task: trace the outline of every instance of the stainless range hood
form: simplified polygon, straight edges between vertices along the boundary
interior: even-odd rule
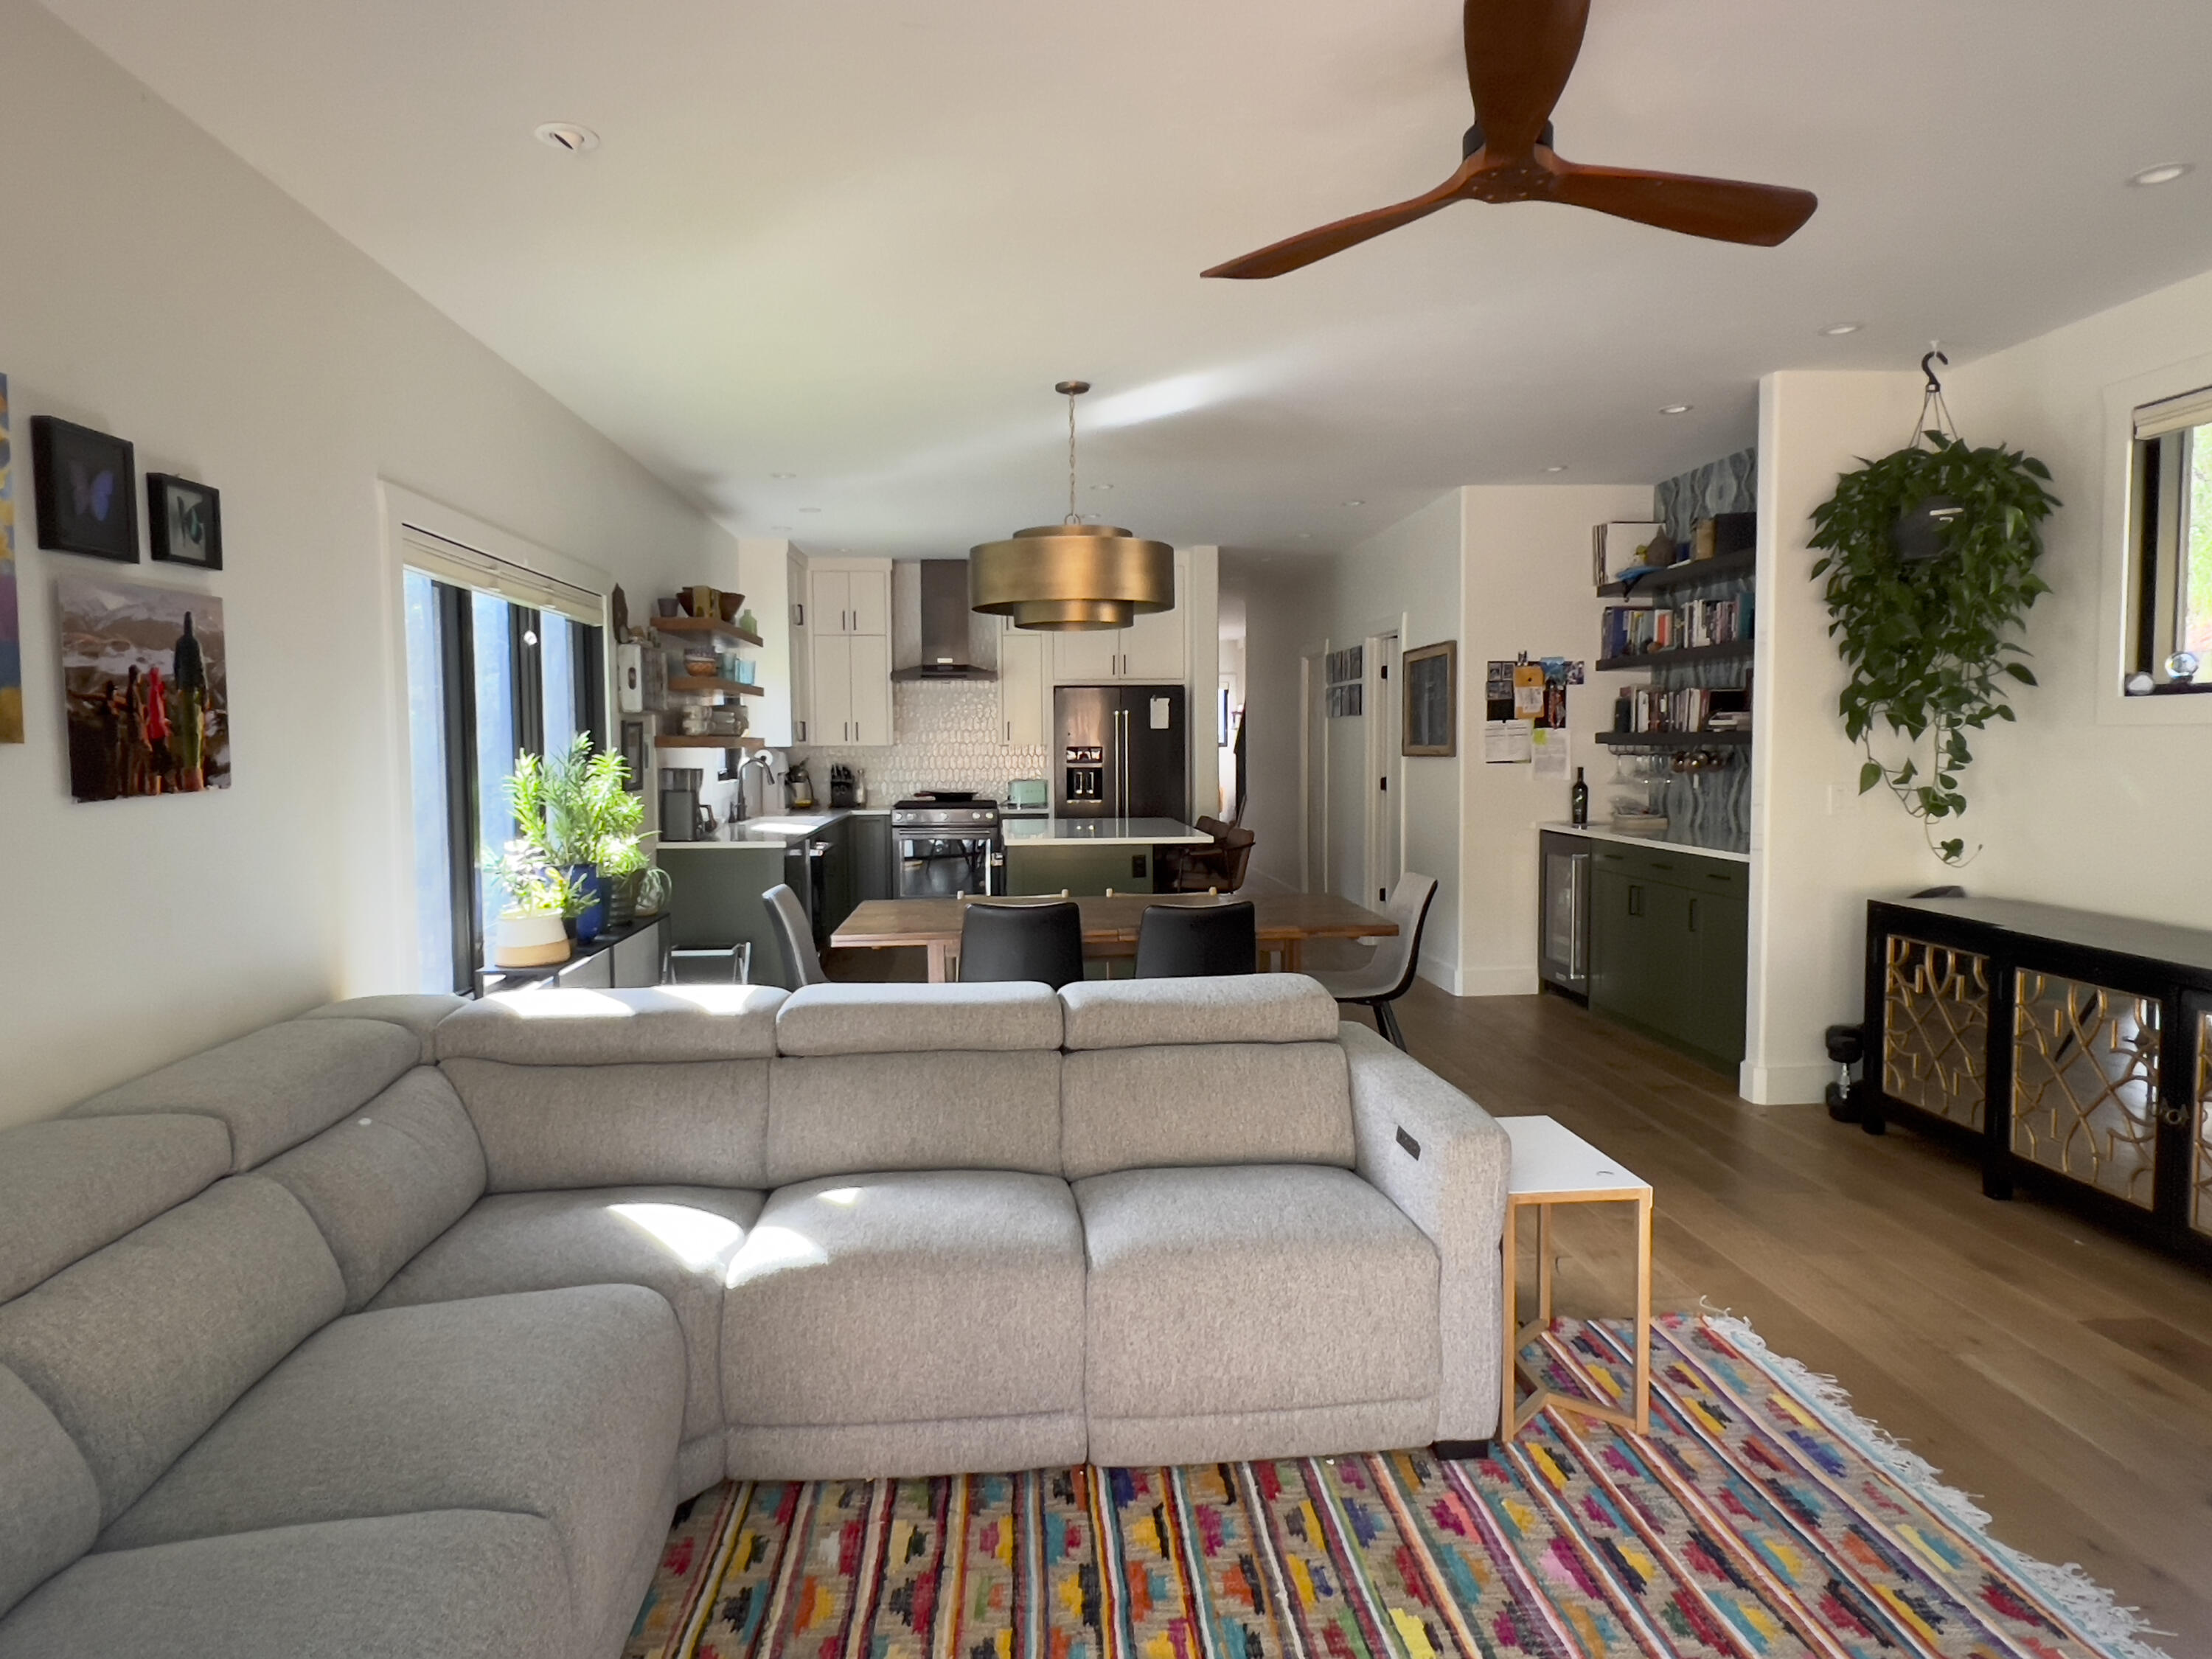
[[[996,618],[977,617],[969,608],[968,566],[964,558],[896,562],[892,569],[894,681],[962,680],[996,681],[997,668],[983,665],[995,655]]]

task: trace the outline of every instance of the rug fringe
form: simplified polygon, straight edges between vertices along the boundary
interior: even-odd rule
[[[1775,1353],[1747,1321],[1707,1305],[1701,1317],[1733,1347],[1752,1358],[1805,1400],[1830,1415],[1869,1459],[1919,1500],[1968,1530],[2086,1635],[2122,1659],[2172,1659],[2144,1638],[2173,1635],[2153,1626],[2136,1607],[2123,1605],[2077,1563],[2053,1565],[2021,1554],[1988,1534],[1993,1518],[1966,1493],[1944,1481],[1939,1470],[1878,1423],[1856,1413],[1848,1392],[1836,1378],[1814,1371],[1796,1358]]]

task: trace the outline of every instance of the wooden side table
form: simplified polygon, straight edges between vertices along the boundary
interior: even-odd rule
[[[1652,1188],[1548,1116],[1523,1116],[1497,1119],[1513,1143],[1508,1207],[1503,1244],[1503,1382],[1499,1437],[1508,1441],[1547,1406],[1554,1406],[1644,1434],[1649,1431],[1652,1254]],[[1557,1205],[1632,1201],[1637,1206],[1637,1277],[1633,1412],[1559,1394],[1528,1378],[1533,1392],[1523,1401],[1519,1396],[1520,1352],[1535,1335],[1549,1328],[1553,1315],[1553,1259],[1551,1212]],[[1521,1325],[1517,1308],[1518,1224],[1522,1210],[1534,1207],[1539,1216],[1538,1318]]]

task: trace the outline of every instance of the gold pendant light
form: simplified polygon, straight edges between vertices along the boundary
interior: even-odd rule
[[[1073,631],[1126,628],[1140,614],[1172,610],[1176,603],[1173,550],[1168,544],[1136,538],[1127,529],[1082,522],[1076,510],[1075,398],[1090,390],[1087,381],[1064,381],[1054,389],[1068,398],[1069,511],[1063,525],[1019,530],[1012,538],[974,546],[969,557],[971,607],[977,611],[1011,617],[1018,628],[1043,631]]]

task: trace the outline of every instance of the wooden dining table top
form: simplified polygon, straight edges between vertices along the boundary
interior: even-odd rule
[[[842,948],[870,948],[957,943],[967,904],[956,898],[872,899],[859,905],[832,935],[831,945]],[[1332,894],[1266,894],[1251,896],[1258,939],[1263,945],[1323,938],[1357,939],[1396,935],[1399,927],[1390,919]],[[1079,906],[1085,945],[1133,943],[1145,909],[1157,904],[1202,907],[1236,901],[1197,895],[1164,893],[1083,896],[1072,900]],[[1049,896],[1013,896],[1039,903],[1056,902]]]

